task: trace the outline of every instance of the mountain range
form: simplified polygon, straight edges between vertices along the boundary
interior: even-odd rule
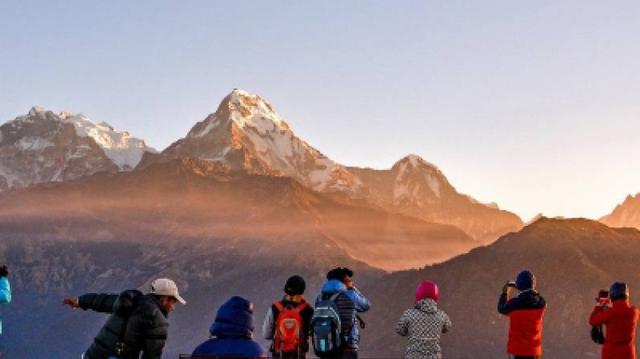
[[[500,288],[521,269],[530,268],[538,277],[539,289],[550,305],[545,321],[545,356],[554,358],[597,357],[599,348],[590,342],[586,321],[596,292],[616,280],[627,280],[634,294],[640,283],[634,264],[640,253],[640,232],[637,228],[640,196],[630,197],[599,222],[582,219],[551,219],[540,216],[525,226],[516,215],[458,192],[437,167],[416,155],[408,155],[386,170],[340,165],[298,137],[268,101],[238,89],[226,96],[215,111],[163,151],[155,151],[139,139],[103,123],[96,124],[83,115],[34,109],[0,127],[0,262],[8,262],[15,291],[13,303],[3,313],[9,357],[41,358],[45,347],[47,358],[70,358],[84,350],[105,318],[102,314],[68,310],[60,305],[60,297],[94,291],[114,292],[137,287],[147,291],[151,279],[163,276],[175,279],[189,303],[172,314],[166,357],[188,352],[208,336],[207,330],[218,306],[231,295],[242,295],[254,301],[258,325],[271,302],[281,296],[285,279],[295,272],[307,278],[307,299],[316,296],[328,269],[339,265],[354,268],[356,285],[373,301],[372,311],[364,315],[367,327],[363,332],[362,357],[401,357],[404,341],[392,331],[398,317],[412,305],[414,287],[425,278],[437,281],[442,291],[440,304],[454,322],[453,330],[443,337],[446,358],[492,358],[505,356],[507,320],[494,311]]]
[[[347,197],[352,201],[389,212],[416,218],[430,223],[455,226],[476,241],[478,245],[489,243],[501,235],[521,228],[523,223],[515,214],[498,209],[496,205],[485,205],[466,195],[458,193],[439,169],[414,154],[399,160],[389,171],[344,166],[329,158],[300,138],[293,132],[283,117],[277,114],[271,104],[260,97],[235,88],[221,102],[216,111],[194,126],[186,135],[159,153],[126,132],[118,132],[105,123],[95,124],[83,115],[67,113],[58,114],[35,107],[27,114],[7,123],[0,128],[0,190],[25,187],[40,183],[69,181],[103,172],[144,171],[149,165],[179,159],[197,159],[221,166],[231,171],[267,177],[289,177],[309,189],[330,197]]]

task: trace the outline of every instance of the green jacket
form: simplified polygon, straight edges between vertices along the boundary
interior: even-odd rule
[[[126,317],[120,314],[125,306],[133,304],[133,308],[128,320],[124,337],[125,349],[121,358],[128,359],[139,358],[142,351],[142,359],[160,359],[168,333],[168,326],[167,313],[161,306],[158,298],[151,294],[137,296],[133,303],[122,299],[127,291],[120,295],[114,294],[86,294],[79,297],[79,306],[85,310],[89,309],[99,312],[111,314],[85,354],[88,359],[105,359],[115,356],[116,348]]]

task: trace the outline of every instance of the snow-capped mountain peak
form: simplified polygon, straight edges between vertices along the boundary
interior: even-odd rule
[[[213,129],[230,121],[234,123],[238,128],[243,129],[251,128],[263,135],[277,130],[284,131],[289,130],[289,126],[281,116],[276,113],[270,103],[258,96],[239,89],[234,89],[230,94],[225,97],[219,106],[217,111],[205,120],[203,125],[196,126],[189,132],[188,137],[203,137],[210,133]]]
[[[239,89],[235,89],[223,99],[215,113],[211,114],[204,120],[196,124],[186,136],[166,149],[163,153],[171,158],[180,157],[196,157],[216,162],[224,162],[234,169],[246,170],[251,173],[292,177],[310,188],[320,191],[341,190],[351,192],[357,191],[360,186],[360,180],[343,167],[330,159],[298,137],[290,128],[285,119],[276,112],[270,103],[258,96]]]
[[[146,145],[144,141],[138,138],[132,136],[126,131],[115,131],[112,126],[103,121],[96,124],[83,114],[76,114],[69,112],[62,112],[60,115],[61,120],[65,122],[73,125],[78,136],[87,137],[91,137],[103,150],[108,157],[122,170],[129,170],[134,168],[140,161],[144,152],[149,152],[156,153],[156,150]]]
[[[414,200],[425,196],[418,196],[418,193],[426,190],[434,196],[426,196],[427,197],[432,197],[435,202],[441,197],[441,191],[443,186],[449,185],[444,176],[436,166],[426,161],[419,156],[411,154],[398,161],[391,169],[395,172],[394,201],[399,202],[410,200]]]
[[[96,124],[84,115],[70,112],[55,113],[38,106],[33,106],[26,115],[20,116],[0,126],[0,190],[23,187],[38,183],[73,179],[103,171],[114,171],[131,170],[138,164],[145,152],[155,152],[155,150],[145,145],[144,141],[131,136],[128,132],[118,132],[105,123]]]

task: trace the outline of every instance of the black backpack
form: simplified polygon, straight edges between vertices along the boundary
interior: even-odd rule
[[[311,332],[314,351],[317,356],[322,357],[338,354],[342,352],[341,325],[341,321],[339,315],[339,310],[334,300],[342,293],[336,293],[329,298],[321,301],[316,306],[311,321]]]
[[[137,290],[127,290],[120,293],[114,305],[114,314],[124,319],[118,335],[118,341],[116,344],[115,352],[118,357],[122,356],[125,350],[125,343],[124,343],[128,322],[131,315],[132,315],[139,300],[144,294]]]
[[[605,340],[604,331],[602,326],[593,326],[591,329],[591,337],[593,341],[597,344],[604,344]]]

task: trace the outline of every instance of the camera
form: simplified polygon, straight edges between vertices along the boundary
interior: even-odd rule
[[[610,300],[609,299],[609,291],[604,289],[600,289],[596,301],[599,305],[603,306],[608,304]]]

